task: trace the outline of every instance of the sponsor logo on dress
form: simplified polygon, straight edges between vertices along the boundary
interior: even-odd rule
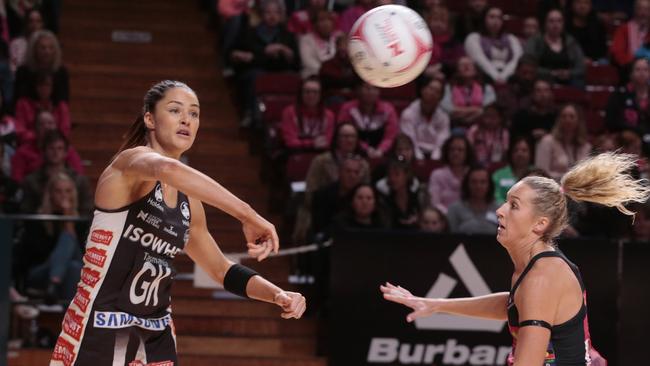
[[[161,202],[163,201],[163,197],[162,186],[159,184],[157,184],[155,189],[154,196],[156,200],[156,201]]]
[[[157,209],[162,212],[164,212],[164,208],[161,203],[155,200],[150,197],[149,199],[148,197],[147,203],[151,206]]]
[[[105,250],[94,247],[91,247],[86,250],[86,252],[84,256],[84,260],[101,268],[103,268],[107,257]]]
[[[178,235],[177,232],[174,231],[174,226],[172,225],[167,226],[169,227],[165,227],[164,226],[163,231],[175,237],[179,236]]]
[[[184,202],[181,202],[180,210],[181,208],[181,213],[186,220],[190,220],[190,211],[188,203],[186,201],[182,201]]]
[[[83,317],[75,312],[73,309],[68,309],[64,317],[63,322],[63,331],[69,335],[73,338],[78,341],[81,339],[81,335],[83,322]]]
[[[143,228],[130,224],[122,236],[132,242],[138,243],[145,248],[149,248],[154,252],[165,255],[173,259],[181,250],[181,249],[160,238],[154,234],[146,232]]]
[[[113,232],[112,231],[97,229],[98,230],[93,230],[91,234],[91,241],[95,243],[100,244],[109,245],[112,240],[113,236]]]
[[[157,229],[161,228],[160,227],[160,223],[162,222],[162,219],[156,216],[149,213],[143,212],[145,211],[140,210],[139,215],[138,213],[137,218],[148,224],[149,224]]]
[[[75,358],[74,346],[70,342],[66,341],[63,337],[59,337],[55,346],[52,357],[53,360],[62,362],[66,366],[70,366]]]
[[[91,268],[87,267],[83,267],[81,274],[81,278],[82,282],[92,288],[94,288],[95,284],[99,281],[101,276],[100,272],[91,269]]]
[[[128,313],[120,312],[109,312],[95,311],[93,324],[95,328],[115,329],[126,328],[135,326],[146,330],[157,331],[161,331],[171,324],[171,315],[168,314],[160,318],[141,318]]]
[[[82,287],[78,287],[77,292],[73,300],[73,303],[77,305],[82,312],[84,314],[87,310],[88,306],[90,302],[90,293]]]

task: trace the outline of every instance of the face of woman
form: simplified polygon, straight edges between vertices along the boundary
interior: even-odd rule
[[[539,33],[539,24],[536,18],[534,17],[529,17],[524,20],[524,21],[522,33],[525,39],[527,39]]]
[[[321,9],[325,7],[326,1],[324,0],[309,0],[309,4],[311,8],[317,9]]]
[[[367,105],[372,105],[376,103],[379,98],[379,89],[376,87],[365,82],[361,87],[360,92],[360,103]]]
[[[470,196],[474,199],[485,200],[488,193],[489,187],[489,181],[490,177],[488,172],[484,170],[478,170],[471,173],[468,184],[469,188]]]
[[[440,216],[437,211],[429,209],[424,212],[420,220],[420,229],[427,232],[439,233],[444,230],[444,222]]]
[[[534,235],[533,228],[539,218],[534,209],[533,204],[533,200],[537,194],[527,185],[520,181],[509,190],[506,201],[496,212],[499,223],[497,231],[497,241],[506,247],[511,247],[518,243],[529,241]]]
[[[319,82],[313,81],[306,81],[303,87],[302,93],[302,97],[303,105],[309,108],[314,108],[320,103],[321,91],[321,87]]]
[[[145,122],[148,129],[153,131],[153,135],[157,144],[159,144],[168,154],[181,156],[179,155],[191,148],[197,133],[199,125],[199,117],[200,111],[198,99],[193,92],[185,88],[172,88],[167,91],[162,99],[156,104],[154,113],[145,113]]]
[[[493,35],[497,35],[501,31],[503,24],[503,15],[501,10],[497,8],[493,8],[486,14],[485,21],[485,25],[488,32]]]
[[[567,106],[560,111],[559,120],[561,130],[564,137],[572,137],[576,135],[578,127],[579,122],[579,118],[578,114],[576,110],[573,106]]]
[[[573,5],[573,10],[574,14],[580,17],[586,17],[590,12],[592,8],[592,4],[591,0],[574,0]]]
[[[564,21],[563,16],[560,12],[556,10],[551,10],[547,16],[545,26],[545,31],[548,35],[553,36],[558,36],[562,34],[564,25]]]
[[[56,50],[54,40],[49,37],[41,37],[36,43],[35,55],[37,62],[41,65],[50,65],[54,62]]]
[[[30,34],[36,32],[36,31],[44,29],[44,24],[41,13],[38,11],[32,11],[29,15],[29,17],[27,23],[27,30],[28,34]]]
[[[353,154],[357,146],[358,140],[358,134],[354,127],[350,125],[345,125],[340,128],[339,133],[337,137],[337,145],[340,152],[344,154]]]
[[[516,168],[524,168],[530,165],[531,159],[530,149],[529,144],[522,140],[517,143],[513,148],[511,157],[512,165]]]
[[[67,157],[67,151],[65,141],[61,140],[51,141],[51,143],[45,147],[44,155],[44,159],[47,165],[53,166],[61,165],[65,164],[65,161]]]
[[[331,15],[327,12],[319,12],[316,22],[315,27],[316,31],[320,36],[324,38],[328,38],[332,33],[334,29],[334,24]]]
[[[362,218],[366,218],[371,216],[375,209],[375,198],[374,193],[370,187],[365,186],[359,188],[356,192],[353,198],[352,207],[354,212],[356,216]]]
[[[51,203],[54,209],[60,210],[69,205],[73,203],[75,187],[72,181],[60,179],[52,185],[50,193],[51,197]]]
[[[481,121],[482,123],[482,127],[486,129],[491,130],[498,129],[501,125],[501,117],[498,111],[493,108],[487,108],[483,114]]]
[[[427,105],[437,105],[440,101],[443,95],[443,87],[440,82],[436,80],[432,80],[431,82],[421,89],[421,102]]]
[[[633,69],[631,75],[631,79],[634,84],[639,86],[644,85],[648,85],[650,78],[650,72],[649,61],[646,59],[640,59],[633,63]]]
[[[449,160],[449,164],[452,166],[461,166],[465,164],[466,157],[467,153],[467,149],[465,143],[462,139],[454,139],[449,146],[449,150],[448,154]]]
[[[397,168],[389,169],[387,176],[388,185],[394,190],[401,190],[407,187],[407,176],[406,172],[402,169]]]
[[[461,57],[458,63],[458,71],[461,78],[467,80],[472,79],[476,77],[476,69],[474,64],[472,60],[468,57]]]
[[[280,23],[282,18],[281,15],[281,11],[279,5],[275,3],[268,3],[264,9],[262,17],[263,21],[267,26],[272,27],[276,26]]]
[[[414,151],[413,146],[409,143],[402,140],[399,140],[395,148],[395,152],[396,156],[401,157],[407,162],[412,162],[414,155]]]

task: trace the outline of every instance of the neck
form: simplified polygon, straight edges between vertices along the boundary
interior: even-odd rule
[[[573,19],[573,23],[578,26],[582,26],[586,25],[587,21],[587,18],[585,17],[575,15]]]
[[[635,84],[634,87],[634,91],[638,94],[648,94],[648,85],[644,83],[640,83],[642,84]]]
[[[518,178],[521,178],[526,172],[528,168],[527,166],[523,166],[519,167],[512,165],[511,164],[511,168],[514,176]]]
[[[451,165],[450,163],[449,167],[452,172],[454,175],[459,176],[463,175],[463,174],[465,170],[465,166],[463,165]]]
[[[421,111],[422,115],[428,118],[430,118],[433,114],[435,111],[437,106],[429,103],[421,103]]]
[[[370,216],[360,216],[355,214],[355,219],[358,223],[367,224],[371,224],[372,221]]]
[[[545,36],[546,39],[550,41],[557,41],[561,39],[560,34],[551,34],[547,33]]]
[[[46,169],[48,176],[52,176],[52,175],[62,171],[65,169],[65,164],[63,163],[59,163],[61,164],[48,164],[46,168]]]
[[[482,210],[486,208],[487,204],[483,198],[470,197],[468,201],[469,205],[473,208],[478,210]]]
[[[375,103],[360,103],[359,107],[360,111],[364,114],[370,114],[374,111],[375,105]]]
[[[527,239],[527,244],[507,249],[515,268],[515,273],[520,274],[528,264],[533,257],[538,254],[545,251],[555,250],[551,245],[543,241],[539,238],[535,238],[533,239]]]

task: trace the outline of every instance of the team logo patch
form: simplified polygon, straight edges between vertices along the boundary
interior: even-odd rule
[[[62,362],[66,366],[70,366],[74,360],[75,356],[74,347],[72,344],[61,337],[59,337],[56,344],[54,349],[52,358],[54,361],[58,361]]]
[[[103,268],[107,257],[105,250],[96,248],[95,247],[91,247],[86,250],[86,252],[84,256],[84,260],[101,268]]]
[[[81,287],[77,287],[77,292],[73,300],[73,303],[77,305],[82,312],[85,313],[87,309],[90,302],[90,293],[86,290]]]
[[[109,245],[112,240],[113,236],[113,232],[112,231],[104,230],[96,229],[98,230],[93,230],[91,234],[91,242],[92,242],[105,245]]]
[[[81,274],[81,278],[82,282],[92,288],[94,288],[95,284],[100,280],[101,274],[97,271],[93,270],[88,267],[83,267]]]
[[[78,341],[81,339],[81,335],[83,322],[83,317],[75,312],[73,309],[68,309],[64,317],[62,326],[65,333],[69,335],[73,338]]]
[[[162,186],[159,184],[157,184],[155,189],[154,196],[157,202],[162,202],[163,198]]]
[[[187,202],[183,201],[180,206],[181,212],[183,216],[186,220],[189,220],[190,218],[190,211],[189,206]]]

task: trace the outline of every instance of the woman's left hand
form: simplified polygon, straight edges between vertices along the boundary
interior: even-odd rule
[[[300,319],[306,309],[306,299],[302,294],[295,292],[281,291],[276,295],[274,299],[274,303],[279,306],[283,309],[282,318],[287,319],[293,318]]]

